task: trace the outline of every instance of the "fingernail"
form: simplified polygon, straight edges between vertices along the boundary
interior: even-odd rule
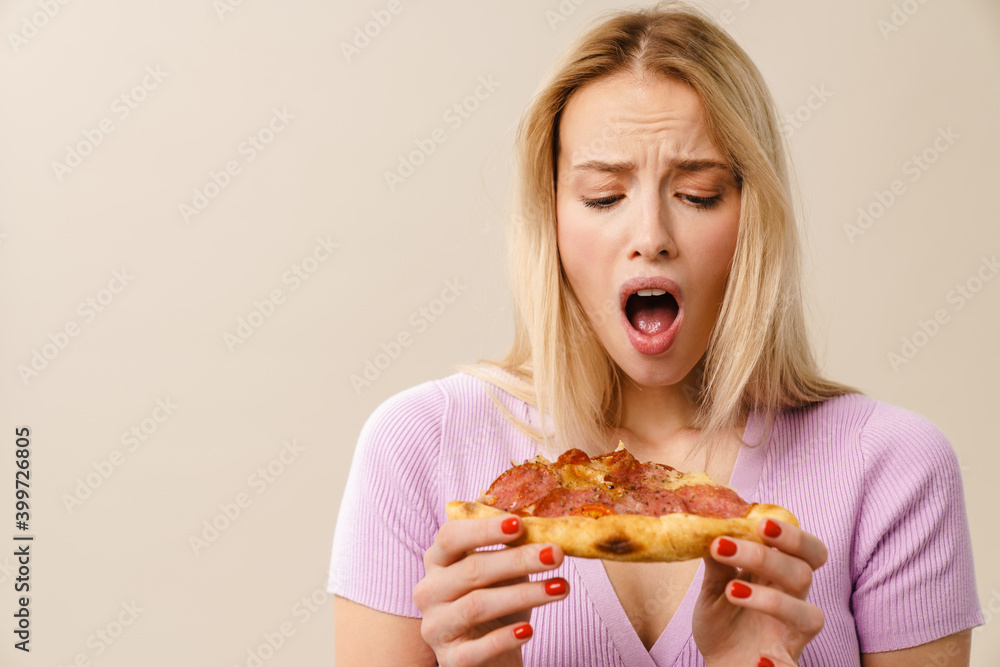
[[[542,563],[546,565],[554,565],[554,556],[552,547],[546,547],[539,552],[539,558]]]
[[[519,528],[519,519],[516,517],[509,517],[504,520],[501,525],[502,531],[506,534],[513,534],[517,532]]]
[[[757,663],[757,667],[774,667],[774,663],[770,659],[766,657],[761,657]]]
[[[545,583],[544,589],[547,595],[554,596],[558,596],[564,594],[567,589],[566,582],[561,579],[554,579]]]
[[[733,597],[744,599],[749,597],[753,590],[748,586],[738,581],[732,582],[731,593]]]
[[[529,624],[525,624],[515,628],[513,632],[516,638],[520,640],[525,640],[530,638],[533,633],[532,628]]]
[[[724,538],[720,538],[717,549],[718,555],[725,557],[731,557],[735,555],[737,551],[737,545],[729,539]]]
[[[778,524],[768,518],[765,523],[764,530],[764,534],[768,537],[773,539],[779,537],[781,534],[781,528]]]

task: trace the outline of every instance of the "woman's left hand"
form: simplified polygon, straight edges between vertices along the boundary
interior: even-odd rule
[[[819,538],[785,522],[767,519],[761,521],[756,530],[766,544],[731,538],[716,538],[711,545],[711,558],[705,558],[705,571],[702,589],[693,614],[693,636],[707,666],[722,665],[729,667],[795,667],[803,649],[822,629],[825,617],[818,607],[805,601],[813,580],[813,572],[827,562],[828,550]]]

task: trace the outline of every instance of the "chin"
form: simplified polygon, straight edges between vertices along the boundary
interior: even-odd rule
[[[677,359],[652,359],[646,358],[632,350],[631,356],[626,352],[627,357],[639,356],[644,358],[619,358],[614,360],[622,370],[633,382],[643,387],[666,387],[681,384],[688,376],[695,365],[696,360],[688,364],[678,364]]]

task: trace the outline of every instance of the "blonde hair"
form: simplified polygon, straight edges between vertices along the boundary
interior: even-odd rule
[[[737,427],[752,410],[765,413],[765,435],[779,410],[808,405],[857,390],[822,378],[807,342],[800,286],[799,245],[784,146],[774,102],[760,72],[738,44],[702,12],[680,2],[662,2],[645,9],[615,12],[591,28],[568,50],[522,116],[517,135],[517,175],[512,216],[507,229],[510,280],[515,308],[514,343],[503,361],[480,360],[479,365],[458,367],[536,407],[552,423],[553,433],[522,423],[493,398],[506,416],[550,453],[576,446],[593,455],[615,448],[607,439],[608,429],[621,425],[623,372],[606,352],[562,271],[557,247],[555,193],[559,118],[572,92],[591,81],[619,72],[657,73],[688,84],[702,100],[709,137],[727,159],[742,186],[737,244],[721,309],[706,352],[696,369],[697,384],[688,393],[698,410],[690,427],[700,429],[699,445]]]

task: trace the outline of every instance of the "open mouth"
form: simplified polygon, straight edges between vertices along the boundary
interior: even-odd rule
[[[631,294],[627,299],[625,307],[625,314],[629,322],[634,329],[644,334],[652,336],[667,331],[675,321],[679,311],[679,306],[674,296],[662,289],[641,289]]]

